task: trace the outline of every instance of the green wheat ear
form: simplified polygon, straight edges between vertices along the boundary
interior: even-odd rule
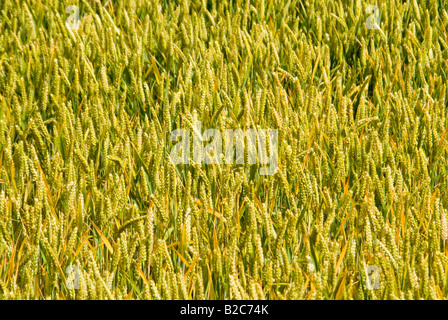
[[[361,1],[350,2],[245,1],[236,8],[230,1],[212,1],[209,7],[190,5],[190,1],[135,1],[106,5],[80,2],[81,25],[78,30],[67,30],[64,4],[32,2],[5,0],[0,5],[0,185],[0,257],[9,264],[0,264],[0,299],[443,299],[447,298],[446,259],[448,196],[447,151],[446,74],[448,13],[413,0],[409,6],[395,0],[379,7],[382,29],[366,29],[365,23],[380,23],[365,13],[368,4]],[[169,140],[173,129],[191,130],[193,119],[202,121],[202,129],[257,129],[278,130],[278,171],[272,176],[259,176],[259,164],[172,164],[168,158],[175,142]],[[366,270],[373,265],[380,273],[379,287],[368,289]],[[79,289],[70,288],[64,268],[72,266],[78,269]],[[248,161],[248,152],[259,148],[245,143],[243,160]],[[275,146],[267,139],[266,152],[271,155]]]

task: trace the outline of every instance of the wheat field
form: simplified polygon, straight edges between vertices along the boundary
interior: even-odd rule
[[[448,117],[447,105],[448,61],[448,13],[444,1],[278,0],[81,0],[1,0],[0,11],[0,299],[181,299],[317,299],[444,299],[448,297],[447,215],[448,211]],[[193,131],[192,122],[201,121],[203,129],[278,129],[278,168],[273,175],[260,175],[261,163],[210,164],[202,163],[174,164],[168,156],[176,143],[169,137],[176,128]],[[68,6],[79,7],[79,25],[75,16]],[[245,158],[253,145],[245,141]]]

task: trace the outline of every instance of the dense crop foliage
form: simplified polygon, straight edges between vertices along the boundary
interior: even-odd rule
[[[440,299],[448,297],[447,215],[448,209],[447,151],[448,14],[443,1],[390,1],[260,0],[97,1],[43,0],[0,0],[0,299]],[[192,121],[201,120],[203,129],[279,129],[278,170],[274,175],[260,175],[256,164],[173,164],[168,156],[175,142],[169,140],[172,130],[182,128],[193,132]],[[71,31],[65,24],[69,4],[80,7],[80,29]],[[381,29],[367,29],[367,9],[373,3],[381,12]],[[380,276],[379,289],[368,287],[367,267],[378,266]],[[79,290],[68,285],[66,269],[71,265],[79,269]]]

